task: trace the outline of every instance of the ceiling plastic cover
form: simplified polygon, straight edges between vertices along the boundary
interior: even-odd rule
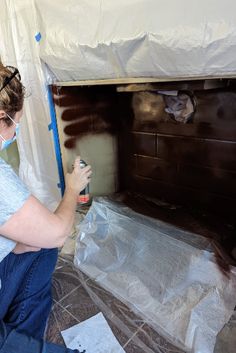
[[[136,77],[179,78],[190,77],[221,77],[232,76],[236,74],[236,23],[235,19],[236,7],[236,2],[232,0],[219,1],[211,0],[206,1],[202,0],[197,1],[181,0],[177,1],[167,0],[122,0],[118,1],[102,0],[59,0],[55,1],[39,0],[36,3],[40,30],[42,37],[40,44],[40,56],[49,67],[59,81]]]

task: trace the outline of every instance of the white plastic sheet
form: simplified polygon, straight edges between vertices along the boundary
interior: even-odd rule
[[[22,179],[29,187],[33,194],[49,207],[53,209],[57,204],[60,198],[60,191],[57,186],[59,179],[52,136],[52,132],[49,132],[48,127],[50,122],[49,105],[47,97],[47,89],[43,73],[42,65],[39,55],[39,46],[35,36],[38,32],[35,4],[35,0],[0,0],[0,55],[2,62],[6,65],[17,66],[19,70],[25,87],[30,96],[25,99],[24,110],[24,114],[22,120],[18,145],[20,156],[20,174]]]
[[[115,203],[105,199],[97,199],[93,204],[84,220],[79,227],[80,232],[78,237],[75,258],[75,265],[140,314],[149,324],[173,343],[186,351],[197,353],[213,353],[217,334],[232,315],[236,302],[236,270],[232,268],[229,279],[222,274],[215,263],[213,254],[205,250],[209,245],[206,240],[195,234],[184,232],[174,227],[150,218],[138,214],[119,203]]]
[[[36,3],[38,12],[39,26],[42,37],[40,44],[40,56],[49,67],[58,81],[136,77],[178,78],[185,77],[218,77],[236,75],[236,60],[235,56],[236,44],[236,25],[235,21],[236,3],[232,0],[220,1],[210,0],[206,1],[202,0],[196,1],[181,0],[177,1],[167,0],[122,0],[118,1],[102,0],[66,0],[49,1],[47,0],[37,0]]]

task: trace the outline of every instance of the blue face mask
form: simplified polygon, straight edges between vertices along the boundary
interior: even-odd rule
[[[6,140],[0,133],[0,137],[2,138],[1,150],[3,150],[13,143],[16,139],[17,136],[19,132],[19,123],[16,123],[7,113],[8,118],[13,122],[16,128],[15,129],[15,133],[13,137],[13,138]]]

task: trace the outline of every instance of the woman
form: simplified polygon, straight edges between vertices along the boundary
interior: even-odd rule
[[[72,228],[75,212],[77,195],[83,190],[90,180],[91,172],[90,166],[80,169],[80,159],[76,158],[73,172],[66,175],[66,186],[63,198],[55,212],[51,212],[45,207],[29,192],[27,188],[10,167],[0,158],[0,353],[7,353],[76,352],[63,347],[48,343],[42,341],[48,316],[51,308],[51,278],[57,259],[57,248],[63,245]],[[5,67],[0,63],[0,150],[4,149],[14,141],[18,132],[22,115],[24,96],[24,89],[17,68]]]

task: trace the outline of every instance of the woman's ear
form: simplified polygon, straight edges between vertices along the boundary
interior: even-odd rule
[[[3,128],[4,128],[6,123],[5,124],[4,118],[6,117],[6,113],[2,110],[0,110],[0,127]]]
[[[0,110],[0,119],[6,118],[6,114],[4,110]]]

